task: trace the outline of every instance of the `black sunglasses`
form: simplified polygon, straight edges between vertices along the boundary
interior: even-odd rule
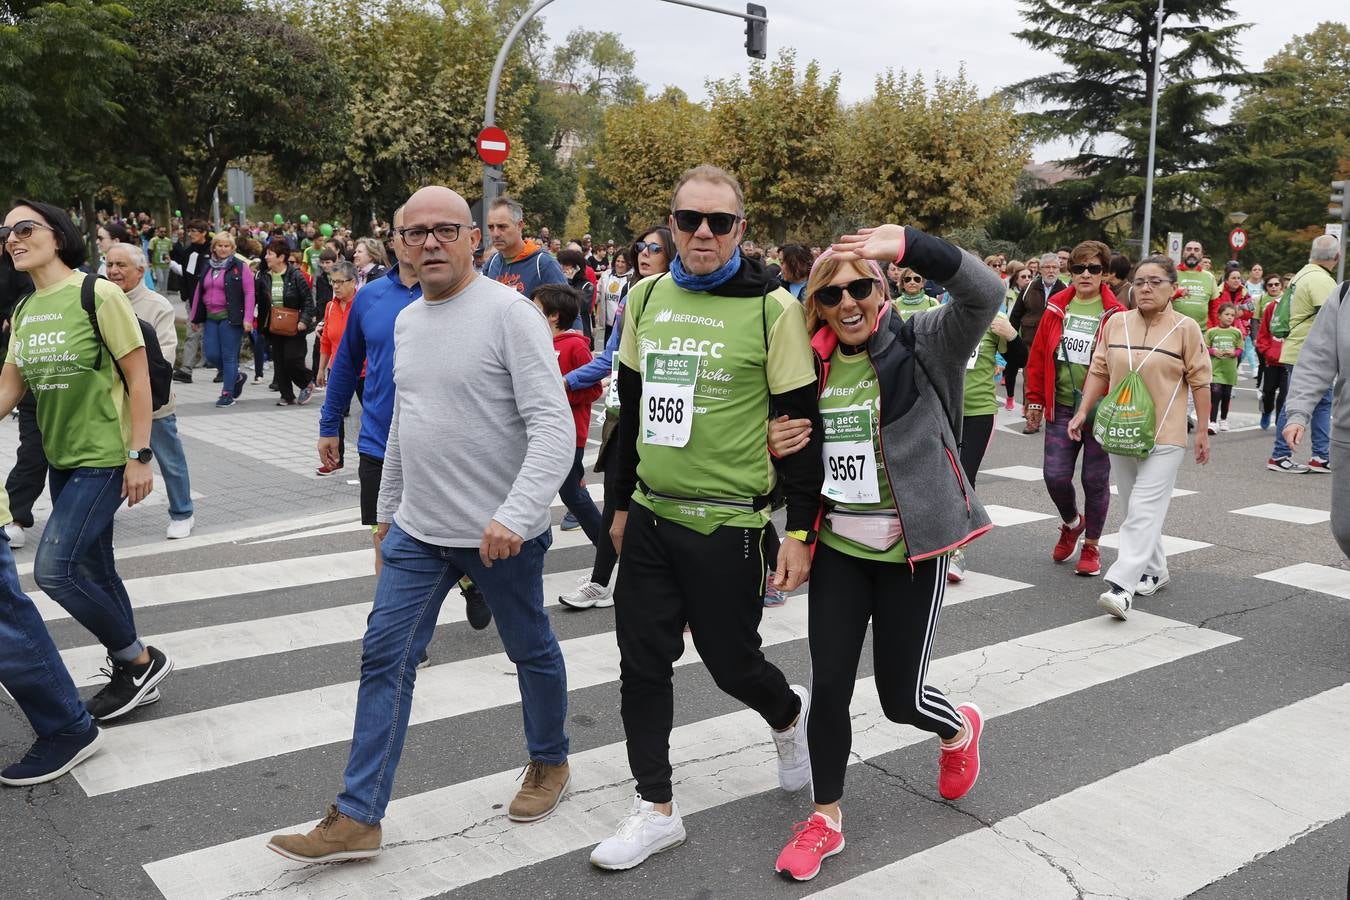
[[[1094,275],[1098,275],[1102,273],[1105,268],[1100,264],[1075,264],[1070,266],[1070,272],[1075,275],[1087,273]]]
[[[826,308],[833,308],[842,302],[845,289],[854,300],[861,301],[868,298],[871,294],[877,282],[871,278],[858,278],[844,285],[830,285],[817,289],[812,296],[818,304]]]
[[[41,228],[54,231],[51,226],[31,220],[23,220],[12,226],[0,226],[0,243],[4,242],[12,235],[18,240],[27,240],[31,238],[37,228]]]
[[[638,241],[633,245],[634,253],[639,254],[646,251],[654,255],[664,253],[664,246],[659,242],[654,241],[650,242],[642,242]]]
[[[924,281],[923,277],[919,276],[906,276],[902,278],[902,283],[923,283]]]
[[[705,219],[713,236],[723,236],[729,234],[741,217],[735,214],[723,212],[707,213],[694,210],[681,209],[673,211],[673,216],[677,229],[686,233],[695,233],[701,226]]]

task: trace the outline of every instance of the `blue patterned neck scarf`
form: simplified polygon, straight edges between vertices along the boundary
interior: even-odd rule
[[[731,280],[738,273],[741,263],[741,254],[738,246],[728,262],[714,272],[703,275],[691,275],[684,267],[678,255],[673,259],[670,268],[670,275],[679,287],[692,292],[704,292],[711,291]]]

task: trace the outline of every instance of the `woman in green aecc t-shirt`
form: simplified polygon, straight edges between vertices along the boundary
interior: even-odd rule
[[[154,687],[173,667],[162,652],[144,645],[138,636],[128,595],[114,567],[113,542],[114,515],[124,499],[133,506],[152,492],[150,441],[152,405],[146,354],[140,326],[123,291],[111,283],[75,270],[86,260],[83,240],[67,214],[50,204],[21,201],[6,214],[0,237],[17,270],[30,274],[37,291],[18,303],[12,315],[8,357],[0,374],[0,418],[8,415],[27,388],[33,390],[45,453],[51,466],[49,484],[53,507],[36,554],[33,572],[36,584],[107,647],[112,681],[86,704],[93,718],[106,721],[126,714],[148,698],[159,699]],[[83,291],[90,291],[98,333],[83,306]]]

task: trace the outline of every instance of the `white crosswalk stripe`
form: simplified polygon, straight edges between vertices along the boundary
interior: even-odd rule
[[[620,742],[572,756],[574,802],[564,803],[545,825],[527,830],[512,826],[493,806],[510,795],[514,769],[390,804],[386,840],[401,844],[358,872],[339,867],[317,874],[259,857],[266,834],[148,865],[146,870],[166,897],[215,898],[261,889],[277,896],[360,893],[377,883],[389,895],[411,898],[429,896],[580,848],[606,837],[633,796],[624,747]],[[1157,617],[1139,614],[1123,629],[1098,618],[936,661],[932,681],[960,695],[978,684],[981,707],[990,719],[1231,642],[1236,638]],[[684,816],[776,787],[776,770],[766,728],[753,712],[743,711],[675,729],[670,754],[679,775],[679,799]],[[870,679],[864,679],[853,702],[854,757],[864,759],[931,738],[928,734],[887,725]]]
[[[971,819],[962,833],[920,850],[899,847],[871,857],[838,880],[822,880],[823,897],[894,897],[897,884],[916,897],[1115,896],[1181,898],[1350,813],[1350,781],[1323,778],[1323,790],[1305,791],[1300,770],[1284,763],[1290,734],[1324,749],[1326,771],[1342,771],[1350,761],[1350,684],[1236,724],[1044,797],[1006,807],[986,826]],[[242,698],[174,713],[175,679],[165,681],[155,713],[106,729],[102,750],[71,773],[89,803],[122,803],[145,792],[241,790],[236,805],[287,760],[322,760],[324,782],[337,781],[354,720],[360,647],[374,587],[372,551],[353,510],[315,517],[285,531],[241,530],[229,539],[285,558],[133,578],[125,582],[134,606],[146,614],[146,640],[172,653],[183,684],[212,666],[263,661],[290,680],[260,686]],[[520,733],[492,737],[503,746],[501,762],[466,773],[453,755],[444,760],[443,778],[394,797],[384,823],[385,853],[359,866],[302,867],[265,851],[268,835],[310,828],[295,822],[323,811],[309,802],[276,804],[266,820],[137,858],[151,884],[167,898],[363,896],[421,898],[465,888],[496,897],[495,880],[517,877],[525,867],[557,865],[609,835],[632,801],[633,784],[621,730],[573,750],[570,794],[548,820],[527,827],[508,822],[504,807],[518,786]],[[952,697],[977,701],[990,724],[986,765],[998,767],[1000,731],[1040,707],[1103,694],[1187,661],[1210,669],[1245,645],[1235,635],[1136,609],[1125,623],[1099,616],[1086,600],[1079,620],[1046,628],[1025,628],[1002,607],[1024,608],[1039,594],[1020,566],[973,571],[947,591],[946,606],[972,609],[972,619],[998,623],[998,636],[934,660],[929,681]],[[678,799],[694,842],[701,817],[777,792],[773,745],[762,719],[747,709],[700,711],[705,700],[677,694],[677,707],[693,704],[670,736]],[[487,714],[509,717],[520,698],[514,668],[489,630],[466,658],[433,655],[434,666],[419,671],[409,730],[467,727]],[[589,577],[588,554],[565,554],[546,561],[544,592],[566,661],[569,692],[607,691],[617,710],[619,658],[611,611],[576,614],[557,609],[557,596]],[[859,677],[852,705],[852,764],[928,742],[932,736],[886,720],[871,677]],[[783,607],[766,610],[760,630],[766,653],[805,657],[809,605],[803,589]],[[1342,569],[1301,563],[1256,576],[1291,588],[1349,599]],[[106,650],[86,638],[61,653],[81,687],[96,684]],[[1054,515],[989,503],[990,516],[1003,529],[1053,520]],[[464,602],[453,589],[436,619],[452,640],[466,633]],[[307,683],[286,661],[302,651],[327,656],[327,681]],[[553,528],[554,549],[585,547],[585,535]],[[286,597],[307,586],[328,586],[331,595],[314,596],[287,609]],[[1202,541],[1166,536],[1168,555],[1209,547]],[[51,600],[36,594],[45,621],[68,618]],[[690,639],[676,672],[703,666]],[[755,847],[753,864],[768,867],[778,847]],[[999,555],[977,544],[971,562],[991,566]],[[807,670],[783,668],[790,681],[809,682]],[[916,778],[935,779],[936,763]],[[809,810],[809,791],[793,801]],[[698,846],[682,849],[698,865]],[[848,842],[869,841],[863,830]]]

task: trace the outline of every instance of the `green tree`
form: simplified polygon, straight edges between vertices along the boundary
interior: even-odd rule
[[[1157,3],[1151,0],[1022,0],[1022,18],[1031,26],[1016,35],[1039,53],[1062,61],[1066,69],[1018,83],[1011,90],[1021,99],[1036,100],[1048,106],[1025,117],[1034,134],[1041,139],[1070,138],[1080,142],[1080,153],[1062,163],[1079,176],[1033,193],[1032,201],[1043,206],[1043,221],[1067,240],[1085,238],[1120,239],[1141,233],[1156,44]],[[1246,72],[1238,56],[1237,38],[1249,25],[1232,23],[1236,15],[1229,0],[1169,0],[1165,12],[1152,232],[1214,233],[1221,225],[1223,214],[1210,203],[1214,165],[1222,158],[1213,114],[1226,103],[1222,90],[1257,86],[1263,78]],[[1128,216],[1127,234],[1112,234],[1111,225],[1124,214]]]
[[[136,16],[130,39],[137,50],[135,139],[124,148],[149,160],[169,182],[176,207],[195,215],[205,214],[228,165],[249,155],[268,155],[279,173],[292,174],[312,168],[317,160],[336,153],[339,116],[345,105],[344,82],[321,45],[294,24],[245,6],[242,0],[126,0]]]
[[[416,188],[432,182],[448,185],[472,201],[481,195],[482,165],[475,154],[475,138],[482,126],[487,81],[504,33],[518,17],[520,2],[490,2],[486,0],[443,0],[434,6],[412,0],[291,0],[286,14],[313,35],[347,87],[347,100],[338,117],[344,125],[337,152],[323,158],[318,173],[306,180],[318,204],[349,210],[354,228],[363,229],[374,211],[386,217]],[[527,44],[516,47],[499,88],[496,122],[513,136],[521,135],[522,115],[534,86],[518,79]],[[516,194],[529,189],[538,175],[526,143],[516,139],[504,170],[509,189]]]
[[[687,168],[708,161],[708,111],[699,104],[692,103],[681,90],[671,87],[655,98],[642,98],[630,105],[616,105],[607,110],[602,141],[594,150],[595,173],[607,195],[627,211],[627,225],[632,232],[668,218],[671,191],[676,179]]]
[[[840,167],[835,159],[837,130],[842,114],[838,97],[839,75],[835,73],[823,79],[816,61],[809,62],[798,76],[795,52],[787,50],[770,64],[753,63],[744,86],[738,78],[709,82],[711,96],[709,153],[711,161],[735,173],[743,185],[751,231],[766,241],[783,242],[790,235],[802,239],[822,235],[841,198]]]
[[[1222,180],[1221,200],[1226,209],[1250,214],[1244,225],[1251,241],[1242,254],[1243,259],[1263,263],[1268,269],[1295,270],[1306,260],[1311,239],[1323,231],[1330,180],[1350,177],[1350,29],[1343,23],[1326,22],[1304,35],[1296,36],[1265,64],[1270,83],[1246,94],[1237,103],[1232,126],[1223,143],[1225,160],[1218,169]]]
[[[954,79],[936,78],[930,92],[921,76],[888,71],[877,78],[873,95],[850,109],[840,122],[837,143],[837,169],[845,174],[846,209],[861,222],[895,221],[940,231],[976,223],[1012,201],[1014,185],[1028,158],[1028,141],[1014,115],[1011,101],[1002,95],[982,99],[962,71]]]
[[[124,150],[124,99],[134,96],[120,89],[131,80],[134,51],[127,42],[127,27],[132,14],[122,5],[85,0],[44,3],[8,2],[0,7],[0,116],[5,136],[0,141],[0,193],[8,198],[23,194],[56,199],[78,196],[86,198],[103,185],[116,155]]]
[[[577,184],[574,198],[566,216],[562,238],[566,240],[578,239],[583,235],[591,231],[591,223],[588,203],[584,180],[579,180]]]

